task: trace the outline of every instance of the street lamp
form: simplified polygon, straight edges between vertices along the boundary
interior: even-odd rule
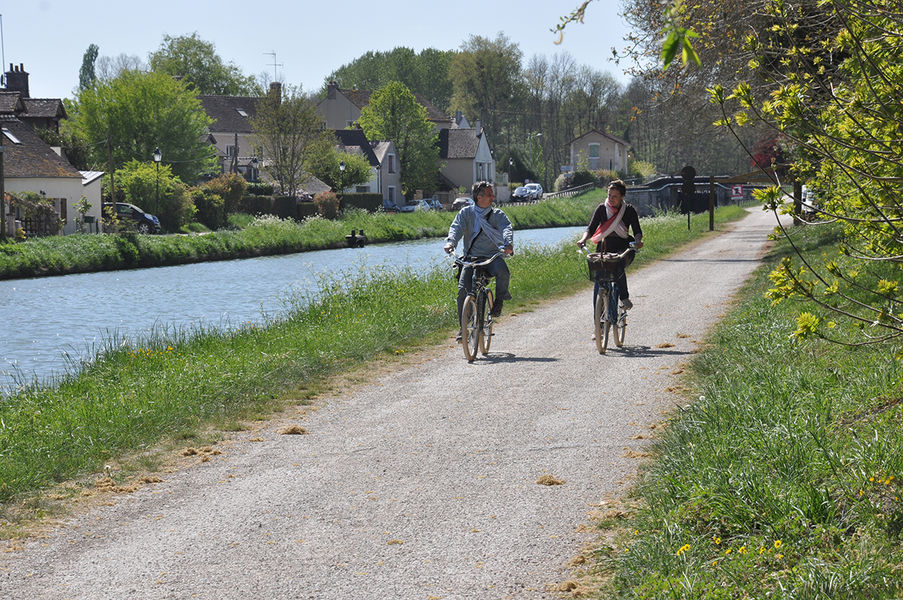
[[[155,208],[154,213],[156,214],[159,209],[159,166],[162,159],[162,153],[158,146],[156,147],[153,153],[153,159],[155,163],[156,172],[155,191]]]
[[[340,175],[339,187],[340,187],[339,191],[340,193],[343,189],[344,191],[343,180],[343,175],[346,168],[346,165],[344,161],[340,161],[339,165]]]
[[[253,156],[250,161],[252,170],[251,173],[251,180],[256,182],[258,178],[257,175],[257,171],[259,162],[256,156]]]

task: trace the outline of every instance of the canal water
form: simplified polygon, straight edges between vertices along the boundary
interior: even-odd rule
[[[450,265],[439,238],[387,244],[375,244],[357,249],[336,249],[240,260],[209,262],[178,266],[0,281],[0,312],[8,326],[0,344],[0,395],[21,384],[36,382],[47,383],[60,374],[77,370],[79,365],[107,347],[122,343],[138,344],[152,336],[203,329],[229,329],[249,323],[262,324],[284,312],[287,299],[298,294],[316,295],[322,276],[337,272],[361,273],[373,268],[412,268],[426,272],[435,266]],[[515,231],[515,248],[527,245],[555,245],[568,238],[575,238],[583,226]]]

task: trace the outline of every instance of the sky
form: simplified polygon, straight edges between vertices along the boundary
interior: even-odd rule
[[[580,0],[462,0],[442,4],[426,0],[335,0],[270,0],[266,2],[190,0],[31,0],[1,3],[3,72],[13,63],[28,72],[31,98],[72,98],[84,54],[90,44],[97,44],[100,56],[136,55],[146,62],[149,53],[159,49],[164,35],[177,36],[196,34],[213,45],[225,63],[234,63],[245,75],[269,74],[269,80],[275,79],[316,93],[330,73],[369,51],[389,51],[401,45],[418,52],[429,47],[444,50],[457,50],[471,34],[494,38],[500,31],[521,48],[525,61],[537,54],[549,57],[566,51],[580,64],[608,73],[625,86],[629,79],[619,66],[610,61],[612,46],[622,48],[626,26],[618,13],[618,0],[597,0],[588,6],[585,24],[573,23],[567,27],[562,45],[555,46],[551,29],[580,4]]]

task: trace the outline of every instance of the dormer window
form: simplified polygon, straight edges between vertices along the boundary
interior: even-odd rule
[[[3,135],[8,139],[14,144],[22,145],[22,143],[10,130],[6,128],[2,128]]]
[[[241,116],[245,118],[248,118],[248,114],[247,113],[244,109],[240,108],[236,108],[236,110],[239,114]]]

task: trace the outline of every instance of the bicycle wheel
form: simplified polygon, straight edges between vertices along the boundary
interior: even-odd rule
[[[623,309],[619,309],[619,313],[615,333],[615,342],[618,347],[622,347],[626,336],[627,311]]]
[[[624,336],[624,329],[619,311],[619,289],[617,283],[611,284],[611,291],[609,299],[609,308],[607,313],[608,319],[611,324],[612,336],[617,347],[622,347]]]
[[[604,286],[599,292],[596,301],[594,313],[594,326],[595,338],[597,349],[600,354],[605,353],[607,348],[610,328],[607,315],[609,300],[608,291]]]
[[[469,362],[473,362],[476,357],[479,343],[480,329],[480,319],[476,299],[470,294],[465,300],[462,309],[462,342],[465,356]]]
[[[493,318],[490,313],[494,302],[494,296],[492,290],[486,288],[482,297],[482,302],[480,302],[480,313],[482,325],[479,336],[480,346],[480,351],[484,356],[488,354],[492,340],[493,322]]]

